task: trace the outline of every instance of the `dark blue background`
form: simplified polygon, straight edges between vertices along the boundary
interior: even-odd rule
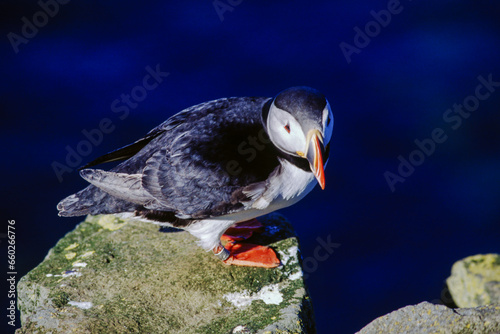
[[[8,0],[1,4],[1,155],[3,234],[8,219],[16,219],[18,278],[37,265],[53,245],[82,219],[57,217],[56,202],[86,185],[76,172],[64,174],[60,183],[51,165],[55,161],[65,164],[67,146],[74,149],[85,138],[81,131],[95,129],[103,118],[109,118],[115,128],[84,158],[84,162],[138,139],[153,127],[184,108],[211,99],[232,96],[270,96],[293,85],[309,85],[322,91],[330,100],[336,120],[324,192],[318,188],[301,203],[282,212],[293,221],[302,244],[303,257],[312,259],[320,238],[340,244],[333,254],[310,269],[307,281],[313,300],[319,333],[352,333],[379,316],[406,305],[441,299],[444,282],[454,261],[473,254],[500,251],[500,87],[454,131],[442,118],[446,110],[475,92],[479,74],[500,82],[500,5],[495,1],[401,1],[401,10],[348,64],[339,46],[342,41],[353,45],[356,25],[362,29],[373,19],[369,11],[386,9],[389,1],[245,1],[224,13],[221,21],[211,1],[150,1],[145,3],[117,1],[70,1],[15,53],[6,35],[10,32],[21,34],[22,16],[31,20],[41,7],[33,1]],[[443,128],[448,138],[392,192],[383,176],[385,171],[397,173],[400,155],[407,158],[416,148],[413,140],[429,138],[435,128]],[[110,109],[113,101],[142,83],[146,66],[156,67],[171,74],[122,120]],[[4,238],[1,253],[6,254]]]

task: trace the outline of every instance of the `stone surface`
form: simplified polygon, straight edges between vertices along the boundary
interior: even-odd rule
[[[211,254],[198,247],[194,238],[186,232],[169,230],[162,234],[154,224],[120,220],[112,216],[90,216],[64,237],[49,252],[43,262],[20,280],[18,290],[22,327],[15,333],[246,333],[315,333],[311,302],[302,278],[298,242],[290,225],[282,216],[275,214],[258,219],[267,227],[263,234],[252,236],[250,242],[272,246],[277,251],[283,265],[275,269],[239,267],[225,265]]]
[[[427,302],[423,302],[419,304],[405,307],[378,318],[373,321],[357,333],[362,334],[373,334],[377,333],[384,334],[390,333],[423,334],[429,333],[438,334],[442,333],[451,334],[495,334],[500,333],[500,305],[495,304],[473,308],[452,309],[442,305],[435,305]]]
[[[457,306],[462,307],[476,307],[481,305],[485,305],[493,303],[500,303],[500,254],[486,254],[484,255],[476,255],[468,257],[457,262],[452,267],[451,275],[447,280],[447,284],[452,297]]]

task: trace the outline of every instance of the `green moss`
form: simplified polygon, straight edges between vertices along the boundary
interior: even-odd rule
[[[45,261],[27,274],[29,281],[36,281],[48,286],[52,286],[58,282],[47,275],[59,275],[72,268],[72,263],[85,253],[94,250],[92,246],[98,242],[99,238],[93,242],[89,242],[95,234],[99,233],[99,227],[94,222],[96,217],[92,217],[77,226],[74,230],[70,232],[57,243],[49,252],[50,261]],[[76,256],[70,260],[64,255],[70,252],[65,249],[74,244],[80,245],[71,249],[71,252],[76,252]]]
[[[152,305],[146,302],[143,303],[131,302],[128,298],[118,295],[100,307],[89,310],[85,315],[93,321],[87,321],[85,328],[91,333],[108,333],[112,331],[127,333],[159,333],[166,329],[175,332],[181,328],[180,321],[173,316],[168,317],[151,317],[159,311]]]
[[[15,334],[32,334],[34,333],[39,334],[52,334],[53,332],[49,330],[47,330],[36,325],[36,323],[30,321],[25,324],[23,324],[23,327],[16,330]]]
[[[69,301],[69,294],[64,291],[55,291],[48,295],[50,299],[51,297],[53,305],[58,308],[61,308],[67,305]]]
[[[203,334],[205,333],[209,334],[216,333],[229,333],[234,328],[239,325],[242,325],[254,332],[264,328],[275,321],[280,315],[280,310],[283,306],[273,305],[267,305],[261,301],[254,301],[249,307],[240,311],[232,310],[228,312],[227,316],[220,318],[205,326],[198,328],[197,333]]]
[[[46,260],[26,276],[27,280],[50,289],[53,306],[58,308],[57,318],[63,323],[74,321],[81,332],[100,333],[143,333],[147,332],[222,333],[229,332],[238,325],[244,325],[255,331],[262,329],[280,319],[282,309],[292,305],[301,305],[303,296],[296,291],[305,291],[302,278],[292,281],[287,276],[300,270],[300,262],[291,260],[285,267],[273,269],[226,266],[213,256],[196,246],[196,240],[187,233],[160,233],[156,225],[130,221],[124,222],[109,216],[89,217],[61,240],[50,252]],[[299,245],[288,222],[280,215],[262,219],[264,223],[280,226],[279,232],[273,235],[265,233],[253,237],[249,242],[266,245],[286,254],[291,247]],[[268,305],[258,299],[245,308],[238,309],[224,299],[224,294],[246,290],[253,295],[269,284],[278,284],[284,300],[280,305]],[[92,308],[83,310],[67,304],[69,300],[92,303]],[[77,271],[81,276],[55,277],[68,270]],[[74,257],[68,258],[68,252],[75,253]],[[29,284],[25,281],[24,288],[28,289]],[[86,266],[74,266],[82,263]]]

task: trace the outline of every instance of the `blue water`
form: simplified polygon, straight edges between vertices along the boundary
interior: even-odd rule
[[[8,218],[16,221],[16,267],[18,279],[41,261],[49,249],[81,220],[57,217],[56,202],[86,185],[74,171],[55,175],[54,162],[73,170],[66,159],[68,150],[81,150],[70,164],[84,163],[115,148],[133,142],[162,121],[186,107],[215,98],[231,96],[270,96],[293,85],[309,85],[320,90],[329,98],[336,119],[324,191],[317,189],[299,204],[282,212],[292,220],[300,237],[319,333],[354,333],[376,317],[409,304],[444,299],[443,284],[454,261],[475,253],[500,252],[500,86],[493,84],[500,81],[500,5],[493,1],[456,2],[448,1],[319,1],[314,3],[303,1],[232,1],[217,12],[212,2],[151,1],[146,3],[111,1],[67,2],[44,24],[39,3],[7,0],[2,2],[1,87],[2,212],[5,216],[2,233],[6,233]],[[155,88],[143,89],[146,66],[166,73]],[[22,39],[23,17],[32,23],[34,14],[39,26],[36,33],[25,28],[28,38]],[[95,134],[98,128],[102,136],[94,135],[94,144],[85,146],[85,131]],[[122,102],[122,94],[133,94],[137,101]],[[413,161],[416,166],[400,166],[399,158]],[[468,110],[453,112],[454,104],[465,104]],[[392,172],[393,188],[387,183],[385,172]],[[414,141],[426,142],[427,155]],[[327,252],[321,245],[328,242],[335,245]],[[11,331],[3,314],[2,327]],[[1,244],[2,254],[7,253],[4,237]]]

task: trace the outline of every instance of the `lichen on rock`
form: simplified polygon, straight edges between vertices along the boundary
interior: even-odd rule
[[[452,266],[451,275],[447,280],[447,284],[452,297],[457,306],[462,307],[475,307],[495,303],[500,303],[500,254],[490,254],[480,255],[482,254],[468,257],[457,262]]]
[[[500,305],[492,305],[475,308],[452,309],[442,305],[435,305],[427,302],[423,302],[419,304],[407,306],[392,312],[376,319],[362,329],[356,334],[386,334],[390,333],[421,334],[429,333],[438,334],[494,334],[500,332]]]
[[[407,306],[376,319],[362,329],[358,334],[413,333],[418,334],[422,333],[465,334],[488,333],[495,334],[500,332],[500,256],[496,254],[470,256],[455,263],[452,268],[452,274],[447,281],[450,292],[455,302],[460,308],[451,308],[441,305],[436,305],[426,302],[415,305]]]
[[[270,246],[275,249],[282,259],[283,265],[275,269],[240,267],[224,265],[209,252],[204,251],[196,245],[196,240],[186,232],[174,233],[160,233],[156,225],[133,221],[123,221],[113,216],[90,216],[58,242],[42,263],[22,278],[18,285],[22,327],[16,333],[65,333],[69,331],[73,333],[244,333],[314,333],[315,329],[311,303],[302,277],[298,241],[290,224],[279,213],[259,218],[266,227],[266,232],[252,237],[251,242]],[[240,296],[244,302],[235,303],[229,296]]]

